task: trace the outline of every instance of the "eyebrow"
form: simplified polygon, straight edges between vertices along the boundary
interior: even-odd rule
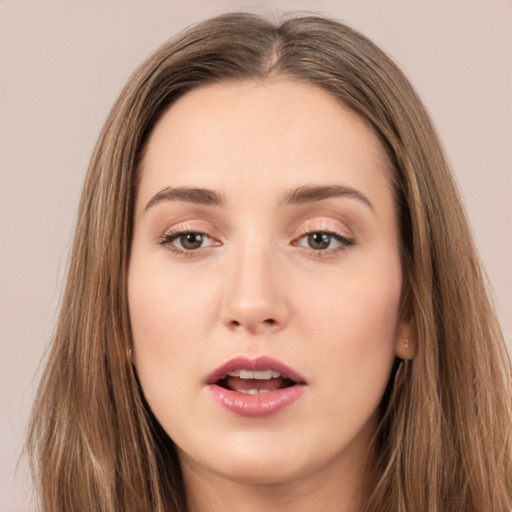
[[[314,202],[337,197],[346,197],[359,200],[372,209],[374,209],[373,205],[365,195],[359,191],[353,188],[341,185],[329,185],[325,186],[307,185],[285,193],[279,204],[281,206],[302,204]]]
[[[224,204],[224,200],[222,196],[216,192],[207,189],[190,187],[183,187],[175,188],[167,187],[154,195],[147,204],[145,208],[145,211],[154,205],[162,201],[183,201],[201,205],[212,206],[221,206]]]
[[[315,202],[331,198],[342,197],[346,197],[359,200],[369,207],[373,210],[373,206],[366,196],[359,191],[353,188],[341,185],[306,185],[285,193],[277,205],[282,206],[295,205]],[[192,187],[182,187],[174,188],[168,187],[156,193],[147,204],[144,211],[157,204],[163,201],[182,201],[200,205],[211,206],[223,206],[225,201],[222,195],[214,191],[208,189]]]

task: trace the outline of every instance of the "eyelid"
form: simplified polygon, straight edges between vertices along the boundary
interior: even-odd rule
[[[211,223],[203,220],[204,219],[186,219],[184,220],[173,224],[160,231],[162,233],[157,237],[160,241],[164,236],[168,237],[186,233],[196,233],[204,235],[210,238],[218,240],[221,236],[216,229],[212,229]]]
[[[167,229],[159,236],[157,238],[156,242],[171,252],[177,254],[187,257],[191,257],[205,249],[216,246],[222,245],[218,238],[209,232],[209,230],[196,226],[185,224],[180,224],[178,225]],[[195,249],[180,248],[172,243],[181,236],[189,233],[199,234],[211,240],[211,243],[206,246]]]
[[[316,256],[322,257],[333,256],[339,252],[347,249],[351,246],[355,244],[356,240],[350,230],[341,228],[338,221],[332,221],[325,219],[310,219],[302,225],[292,238],[291,245],[296,247],[300,247]],[[157,243],[173,253],[187,257],[192,257],[200,254],[204,254],[205,250],[224,244],[219,240],[220,236],[212,234],[211,229],[204,229],[193,222],[192,224],[185,223],[181,223],[166,229],[155,241]],[[303,238],[314,233],[323,233],[328,235],[338,243],[337,247],[318,248],[308,247],[300,243]],[[208,245],[188,249],[184,247],[180,247],[175,241],[182,236],[190,233],[201,235],[209,240]]]
[[[296,236],[295,237],[302,235],[318,232],[323,232],[335,234],[347,239],[354,239],[353,233],[347,228],[341,226],[339,221],[333,221],[321,218],[323,219],[313,219],[309,220],[300,227]]]
[[[340,251],[344,251],[355,245],[356,240],[353,234],[347,229],[342,229],[337,225],[324,219],[314,222],[310,222],[305,226],[301,226],[297,235],[293,237],[292,245],[301,247],[311,255],[315,257],[323,258],[338,255]],[[323,249],[317,249],[303,245],[299,242],[304,238],[315,233],[323,233],[328,235],[335,239],[340,244],[334,247]]]
[[[159,237],[160,242],[173,240],[177,239],[181,236],[188,234],[197,234],[202,236],[211,240],[216,240],[210,235],[202,231],[198,230],[180,230],[175,232],[166,232]]]
[[[326,234],[336,239],[341,243],[344,243],[346,246],[353,245],[355,242],[354,238],[342,233],[337,230],[325,229],[314,229],[310,230],[305,231],[297,237],[294,238],[294,242],[312,234],[323,233],[321,234]]]

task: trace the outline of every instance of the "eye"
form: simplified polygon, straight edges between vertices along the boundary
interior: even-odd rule
[[[296,243],[297,245],[311,249],[316,252],[319,252],[346,248],[354,244],[354,240],[338,233],[327,231],[316,231],[307,233],[300,237]]]
[[[198,231],[180,231],[182,232],[167,233],[162,236],[160,240],[160,243],[174,253],[189,253],[209,246],[216,245],[215,240],[206,234]]]

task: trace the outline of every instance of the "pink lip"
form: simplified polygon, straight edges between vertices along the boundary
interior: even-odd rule
[[[262,371],[270,369],[278,372],[299,384],[305,384],[307,383],[304,377],[294,370],[290,368],[283,363],[273,358],[266,356],[262,356],[255,358],[251,358],[240,356],[230,360],[215,370],[206,380],[206,384],[213,384],[215,383],[229,373],[240,368],[253,371]]]
[[[256,358],[238,357],[230,360],[214,371],[205,381],[215,402],[222,407],[235,415],[256,418],[266,417],[275,414],[298,399],[302,395],[308,383],[300,374],[279,361],[266,356]],[[297,383],[292,386],[265,393],[253,395],[245,394],[223,388],[215,384],[228,373],[240,368],[248,370],[259,371],[271,369],[278,372]]]

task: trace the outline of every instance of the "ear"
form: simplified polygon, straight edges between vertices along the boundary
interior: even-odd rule
[[[128,347],[127,351],[126,352],[127,360],[129,365],[135,366],[135,354],[131,347]]]
[[[407,318],[402,318],[398,323],[396,333],[395,352],[397,357],[403,360],[411,360],[416,356],[417,350],[417,341],[416,330],[414,324],[414,320],[411,316]]]

